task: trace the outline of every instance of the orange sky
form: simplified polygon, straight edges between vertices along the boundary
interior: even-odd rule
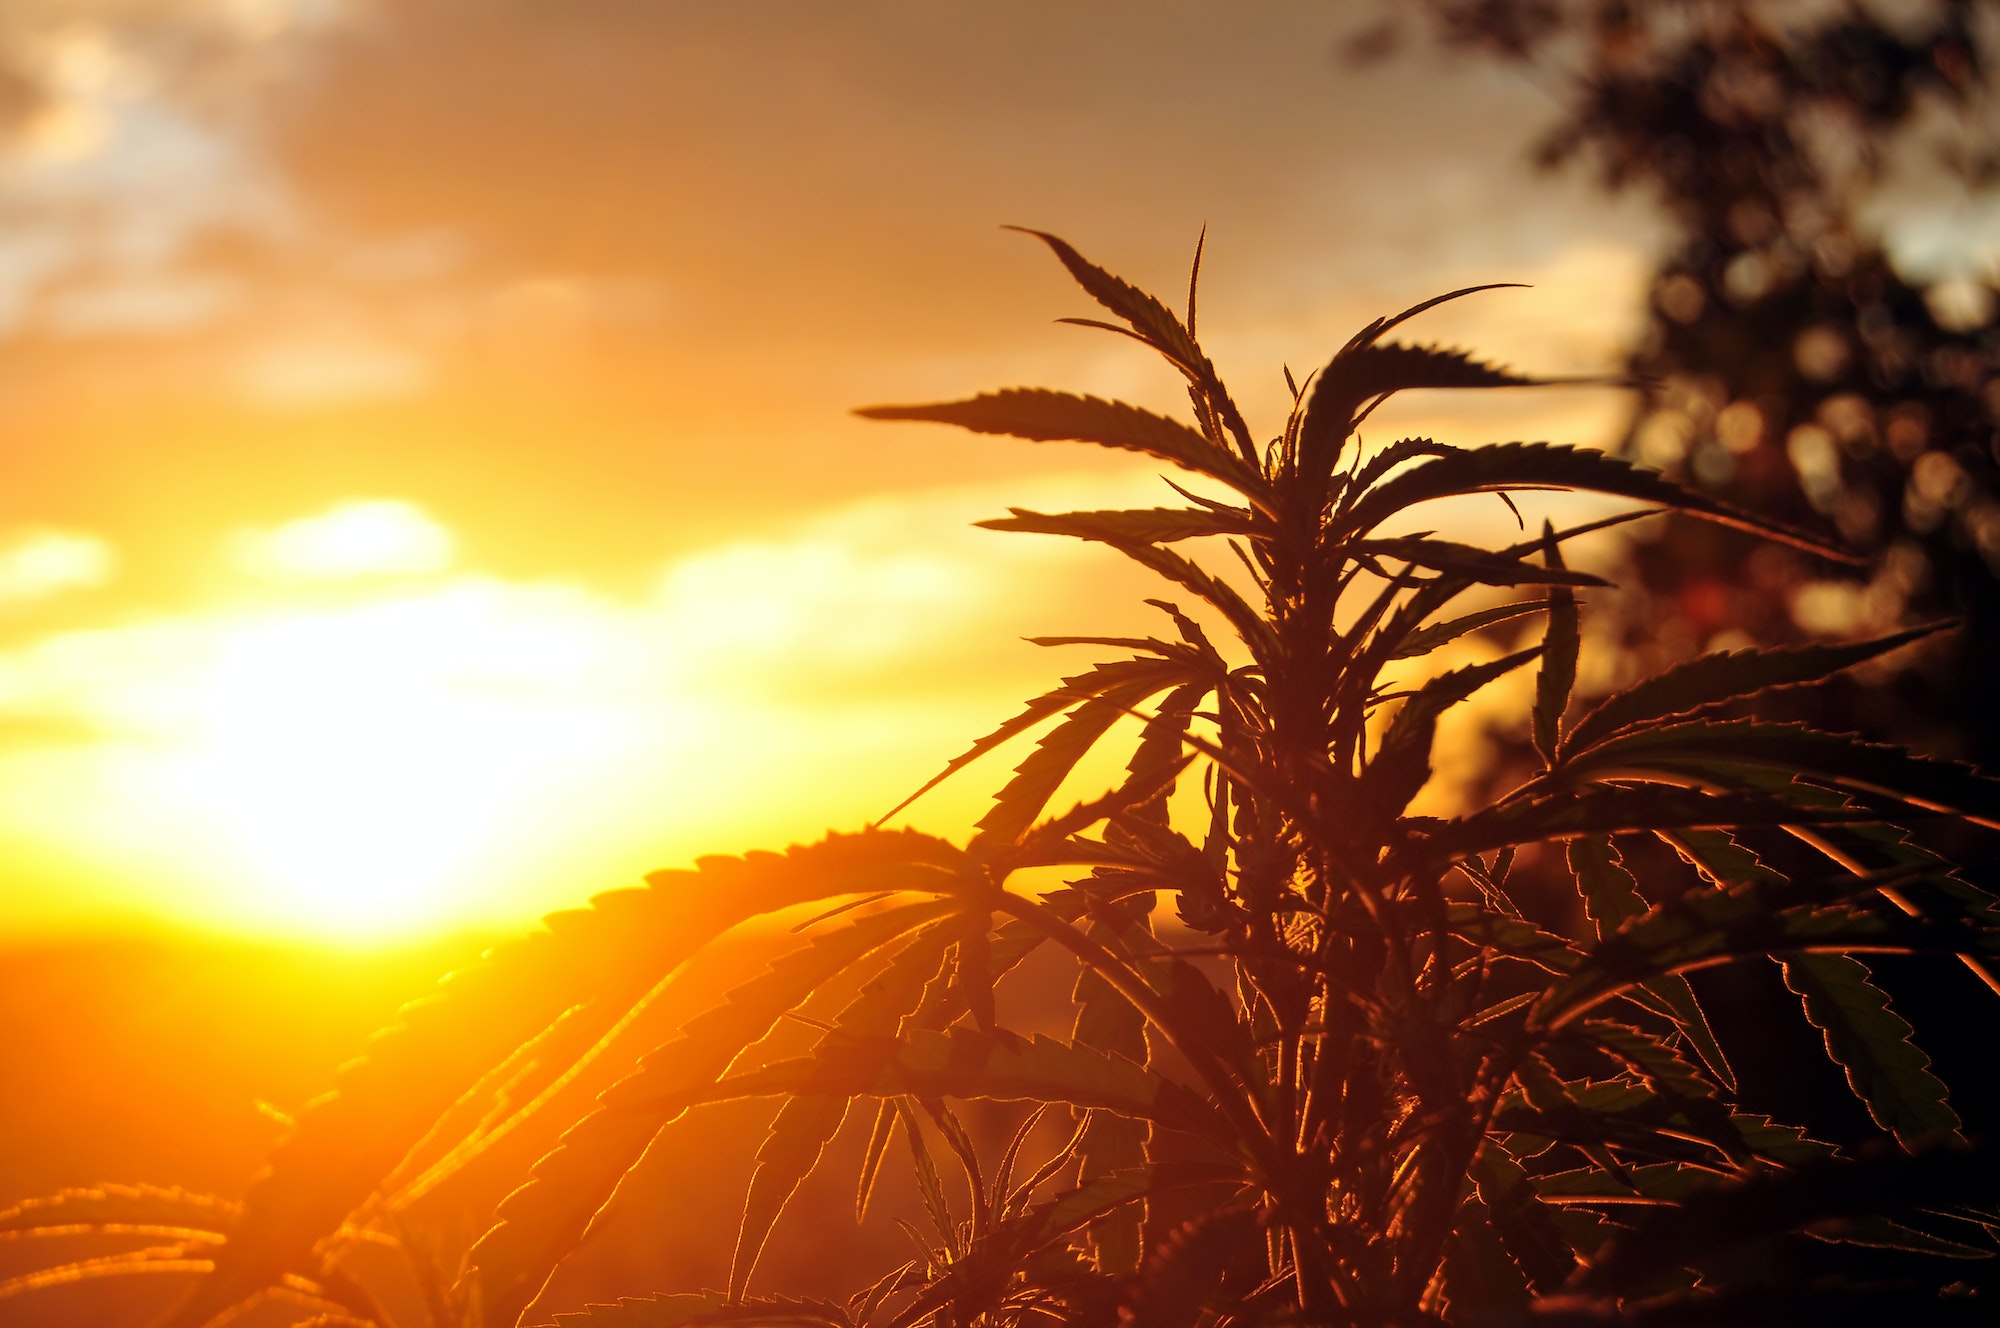
[[[1420,53],[1365,74],[1341,66],[1338,41],[1380,10],[1372,3],[779,3],[745,0],[9,0],[0,15],[0,775],[0,928],[45,934],[153,924],[353,936],[517,920],[673,861],[850,827],[893,802],[1061,666],[1017,637],[1132,622],[1109,556],[966,529],[1006,505],[1096,505],[1164,496],[1151,470],[1085,453],[852,420],[847,407],[1033,381],[1175,405],[1171,381],[1127,345],[1049,321],[1088,310],[1048,255],[998,223],[1046,226],[1137,281],[1173,292],[1201,225],[1210,227],[1201,327],[1253,415],[1282,401],[1279,362],[1309,369],[1367,318],[1472,281],[1536,282],[1434,315],[1427,331],[1538,371],[1604,368],[1633,328],[1655,222],[1526,168],[1525,149],[1553,103],[1517,77]],[[1619,415],[1612,392],[1405,405],[1398,421],[1453,437],[1602,438]],[[950,830],[1003,772],[997,766],[915,814]]]

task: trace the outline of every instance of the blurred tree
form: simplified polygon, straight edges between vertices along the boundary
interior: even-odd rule
[[[1714,646],[1870,630],[1908,619],[1960,614],[1967,625],[1906,672],[1824,697],[1822,718],[2000,766],[2000,707],[1979,701],[2000,663],[2000,329],[1990,272],[1904,273],[1886,253],[1874,205],[1897,191],[1940,184],[1976,196],[2000,179],[1991,89],[2000,13],[1996,0],[1909,0],[1891,7],[1809,0],[1418,0],[1354,38],[1349,53],[1365,62],[1389,56],[1414,25],[1450,48],[1518,65],[1553,83],[1563,109],[1535,156],[1543,167],[1585,162],[1608,190],[1650,192],[1678,229],[1652,280],[1648,325],[1627,366],[1643,385],[1621,447],[1696,486],[1782,519],[1836,530],[1870,561],[1851,576],[1706,529],[1677,524],[1633,550],[1638,588],[1622,605],[1627,642],[1645,666]]]

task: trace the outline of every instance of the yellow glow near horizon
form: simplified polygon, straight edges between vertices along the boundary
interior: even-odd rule
[[[515,581],[449,566],[452,532],[411,503],[354,501],[224,542],[233,564],[263,587],[252,596],[123,626],[66,632],[0,654],[0,719],[42,735],[0,750],[0,853],[14,929],[156,920],[208,929],[363,940],[469,926],[510,926],[704,852],[735,852],[857,827],[886,810],[1019,699],[1017,684],[989,666],[993,641],[1021,633],[996,621],[1034,579],[1017,574],[1070,550],[969,529],[968,518],[994,510],[986,496],[946,490],[831,511],[778,538],[701,549],[665,567],[651,593],[624,598],[570,583]]]
[[[156,925],[361,941],[469,927],[507,929],[704,853],[775,847],[872,821],[1081,657],[1021,645],[1026,633],[1154,631],[1150,581],[1106,550],[971,529],[969,521],[1000,509],[998,494],[973,487],[881,496],[817,515],[770,536],[699,548],[663,566],[649,592],[620,595],[576,583],[510,579],[450,564],[457,543],[444,523],[409,502],[357,499],[221,542],[243,579],[211,603],[117,626],[62,631],[0,651],[0,719],[15,739],[0,748],[0,891],[14,934]],[[1006,484],[1005,498],[1047,511],[1149,502],[1159,481],[1138,468],[1128,475],[1056,475]],[[1002,753],[921,803],[916,824],[963,834],[1019,754]],[[1509,538],[1514,519],[1491,500],[1454,507],[1449,520],[1469,538]]]
[[[201,927],[362,937],[492,921],[520,910],[521,870],[593,825],[588,802],[606,802],[648,749],[670,748],[671,699],[635,700],[603,685],[622,644],[582,595],[467,578],[343,604],[237,612],[209,621],[83,635],[60,643],[50,672],[69,678],[96,729],[95,741],[47,752],[9,781],[8,821],[30,824],[75,873],[127,878],[159,897],[135,902]],[[681,736],[694,737],[700,717],[682,715]]]
[[[549,704],[529,694],[510,695],[467,666],[480,659],[505,658],[512,679],[530,693],[536,674],[578,643],[536,637],[502,613],[481,613],[477,606],[404,601],[304,619],[249,624],[230,641],[193,699],[200,739],[173,764],[165,793],[224,830],[251,874],[285,889],[289,912],[340,931],[400,929],[464,907],[469,878],[527,838],[537,803],[548,800],[547,774],[568,770],[573,776],[617,753],[616,717],[599,708]]]

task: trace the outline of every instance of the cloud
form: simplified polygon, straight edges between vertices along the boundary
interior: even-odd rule
[[[358,402],[390,400],[411,396],[425,388],[431,376],[426,361],[413,351],[377,338],[352,334],[281,338],[249,349],[238,362],[237,379],[240,395],[254,404],[283,410]]]
[[[358,578],[431,574],[447,570],[456,558],[453,533],[415,505],[390,499],[341,502],[320,515],[298,519],[270,529],[241,531],[229,541],[232,561],[241,569],[261,578],[300,581],[340,581]]]
[[[116,567],[116,552],[109,543],[93,535],[62,531],[39,531],[22,535],[0,549],[0,606],[46,599],[66,592],[100,586],[112,580]]]

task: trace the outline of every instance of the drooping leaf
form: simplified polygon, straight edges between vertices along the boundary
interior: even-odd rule
[[[1678,1163],[1657,1163],[1627,1168],[1621,1179],[1598,1169],[1581,1169],[1536,1176],[1532,1181],[1545,1202],[1598,1201],[1609,1204],[1630,1203],[1637,1200],[1680,1202],[1695,1194],[1714,1189],[1727,1181],[1721,1174]]]
[[[1055,714],[1095,697],[1117,695],[1125,705],[1136,704],[1154,693],[1188,680],[1188,668],[1176,657],[1168,656],[1156,659],[1139,658],[1098,664],[1085,672],[1063,679],[1062,685],[1031,700],[1019,713],[980,739],[877,821],[880,825],[970,763]]]
[[[1515,1081],[1529,1106],[1560,1131],[1559,1137],[1582,1153],[1602,1171],[1616,1179],[1624,1179],[1627,1170],[1610,1153],[1606,1136],[1596,1129],[1594,1117],[1573,1099],[1565,1082],[1539,1054],[1530,1052],[1515,1066]]]
[[[1036,747],[1017,767],[1014,777],[995,795],[994,805],[980,818],[975,845],[1013,843],[1033,825],[1064,780],[1105,733],[1154,689],[1148,684],[1108,693],[1084,702],[1041,738]]]
[[[1533,964],[1550,972],[1569,972],[1582,960],[1583,952],[1566,938],[1543,930],[1526,919],[1507,915],[1469,903],[1450,903],[1446,909],[1447,924],[1452,935],[1474,947]]]
[[[370,1041],[367,1054],[343,1066],[335,1090],[305,1110],[246,1194],[245,1214],[205,1279],[164,1328],[194,1328],[304,1265],[312,1248],[361,1203],[464,1090],[523,1043],[581,1004],[596,1027],[610,1032],[631,1007],[708,941],[746,919],[797,904],[863,890],[862,880],[898,886],[897,871],[950,869],[963,855],[944,841],[912,832],[870,831],[776,854],[703,859],[695,871],[657,873],[648,888],[597,895],[590,908],[551,915],[544,930],[495,949],[445,981],[434,996],[404,1007],[396,1024]]]
[[[1096,1108],[1224,1138],[1213,1109],[1197,1092],[1123,1057],[1041,1035],[988,1034],[962,1023],[943,1033],[913,1031],[899,1039],[858,1040],[725,1078],[702,1096],[708,1101],[804,1092],[1066,1103],[1075,1108]]]
[[[1649,907],[1608,836],[1582,836],[1568,841],[1567,851],[1570,866],[1599,941],[1616,932],[1624,923],[1646,912]],[[1734,1075],[1690,984],[1679,975],[1666,975],[1645,984],[1645,990],[1659,1000],[1700,1058],[1726,1087],[1734,1087]]]
[[[1686,489],[1660,475],[1599,452],[1542,443],[1507,443],[1430,458],[1385,480],[1357,501],[1340,520],[1339,533],[1365,533],[1416,503],[1459,494],[1545,488],[1601,493],[1667,508],[1748,531],[1834,559],[1851,561],[1850,555],[1809,534],[1780,525]]]
[[[588,1305],[580,1312],[555,1315],[554,1328],[701,1328],[729,1326],[733,1328],[853,1328],[853,1321],[844,1308],[829,1301],[794,1297],[760,1297],[732,1303],[716,1292],[624,1298],[614,1303]]]
[[[1454,857],[1528,843],[1571,838],[1578,835],[1761,825],[1816,825],[1861,821],[1879,814],[1859,808],[1802,805],[1793,799],[1765,794],[1710,794],[1697,789],[1655,784],[1612,784],[1497,805],[1461,818],[1442,822],[1429,831],[1424,849]]]
[[[1849,1086],[1881,1127],[1893,1133],[1905,1147],[1957,1137],[1960,1121],[1948,1104],[1946,1086],[1929,1071],[1929,1059],[1911,1040],[1912,1028],[1890,1008],[1888,996],[1873,984],[1864,963],[1847,955],[1809,954],[1785,958],[1781,965],[1787,987],[1800,996],[1807,1020],[1822,1032],[1829,1057],[1844,1069]]]
[[[1915,1294],[1906,1286],[1853,1283],[1844,1279],[1794,1286],[1772,1281],[1661,1288],[1663,1281],[1691,1282],[1692,1278],[1654,1267],[1646,1273],[1647,1294],[1640,1308],[1622,1312],[1612,1297],[1570,1297],[1569,1304],[1584,1306],[1558,1320],[1568,1328],[1716,1328],[1720,1325],[1751,1326],[1809,1324],[1817,1328],[1875,1328],[1892,1323],[1899,1328],[1984,1328],[1985,1308],[1975,1300]],[[1731,1254],[1740,1258],[1740,1247],[1731,1247]]]
[[[1209,508],[1163,508],[1090,511],[1050,514],[1010,507],[1011,517],[983,520],[973,524],[984,528],[1003,531],[1065,535],[1081,539],[1117,543],[1168,543],[1193,538],[1218,535],[1247,535],[1254,529],[1248,511],[1219,511]]]
[[[732,990],[723,1002],[686,1023],[677,1037],[643,1057],[637,1069],[602,1094],[597,1109],[566,1131],[557,1147],[535,1164],[530,1180],[499,1205],[495,1222],[468,1254],[483,1309],[497,1323],[508,1324],[530,1307],[556,1267],[588,1236],[595,1217],[660,1130],[683,1113],[749,1044],[764,1036],[775,1022],[827,982],[908,933],[957,910],[957,901],[942,899],[902,905],[854,920],[775,960],[762,975]]]
[[[1576,1253],[1553,1212],[1542,1200],[1521,1166],[1492,1141],[1481,1146],[1470,1170],[1495,1231],[1530,1288],[1538,1294],[1548,1294],[1560,1287],[1576,1266]]]
[[[1777,890],[1761,884],[1719,889],[1695,889],[1661,903],[1621,927],[1567,977],[1546,988],[1536,1002],[1533,1018],[1552,1028],[1618,992],[1672,973],[1753,956],[1854,950],[1987,956],[2000,953],[2000,931],[1866,912],[1836,901],[1876,888],[1871,877],[1846,877],[1814,882],[1811,888],[1792,881]],[[1817,905],[1796,902],[1803,896],[1828,901]]]
[[[1197,411],[1212,412],[1247,462],[1254,464],[1254,450],[1246,424],[1209,360],[1195,341],[1192,326],[1194,307],[1192,277],[1190,284],[1189,324],[1184,326],[1163,303],[1086,259],[1071,246],[1051,233],[1020,227],[1012,227],[1045,242],[1079,284],[1099,303],[1128,323],[1132,335],[1162,354],[1186,376]],[[1200,266],[1197,248],[1196,273]]]
[[[1660,834],[1659,838],[1673,849],[1708,881],[1720,887],[1743,885],[1782,888],[1786,879],[1783,874],[1768,866],[1734,836],[1723,830],[1684,830]]]
[[[687,1328],[728,1303],[728,1298],[718,1291],[618,1299],[615,1303],[587,1305],[582,1311],[555,1315],[556,1328]]]
[[[1581,718],[1566,739],[1565,750],[1579,750],[1632,726],[1656,722],[1776,689],[1813,684],[1920,639],[1952,624],[1937,623],[1845,645],[1823,645],[1717,652],[1677,665],[1610,696]]]
[[[869,419],[945,423],[986,434],[1005,435],[1032,441],[1075,441],[1146,454],[1221,481],[1261,506],[1268,507],[1265,481],[1240,458],[1185,425],[1134,406],[1090,396],[1038,389],[1012,388],[953,402],[865,407],[854,412]]]
[[[1391,444],[1359,466],[1343,489],[1339,505],[1343,509],[1394,469],[1420,457],[1446,455],[1459,449],[1424,438],[1406,438]]]
[[[757,1153],[731,1266],[727,1292],[732,1301],[741,1299],[771,1230],[798,1187],[817,1165],[823,1150],[848,1116],[848,1098],[800,1095],[783,1102]],[[936,976],[949,940],[950,924],[943,922],[918,933],[867,982],[821,1039],[893,1035],[921,1001],[926,985]]]
[[[1463,351],[1395,343],[1372,343],[1345,347],[1321,371],[1310,394],[1298,434],[1302,473],[1322,480],[1344,440],[1351,433],[1366,402],[1401,391],[1424,388],[1471,388],[1528,385],[1538,381],[1474,361]]]
[[[1564,568],[1559,563],[1551,567],[1537,566],[1517,556],[1508,556],[1469,545],[1427,537],[1357,539],[1347,547],[1356,557],[1391,559],[1460,576],[1475,584],[1502,586],[1535,585],[1570,586],[1601,586],[1607,584],[1601,577]]]
[[[799,1185],[818,1163],[821,1153],[846,1120],[851,1100],[844,1096],[799,1094],[784,1100],[760,1144],[732,1261],[728,1292],[732,1300],[740,1299],[772,1229]]]
[[[1567,843],[1569,864],[1597,938],[1602,939],[1616,931],[1624,922],[1646,912],[1650,905],[1639,893],[1636,881],[1625,868],[1610,838],[1602,835],[1578,836]]]
[[[1422,657],[1465,634],[1543,610],[1545,601],[1531,600],[1513,603],[1476,611],[1411,632],[1388,658],[1394,660]]]
[[[1859,822],[1813,827],[1810,839],[1825,849],[1836,869],[1875,876],[1902,907],[1924,915],[1993,926],[2000,922],[1991,908],[1992,897],[1956,876],[1945,859],[1909,840],[1907,831],[1881,822]],[[1785,897],[1788,880],[1737,839],[1723,832],[1682,830],[1660,836],[1707,879],[1723,885],[1742,884],[1772,890],[1776,899]],[[1847,799],[1834,791],[1800,788],[1791,795],[1826,806],[1844,806]],[[1919,910],[1906,896],[1923,900]]]
[[[1987,1260],[1994,1258],[1995,1250],[1952,1240],[1879,1216],[1858,1216],[1816,1224],[1808,1234],[1825,1241],[1901,1251],[1950,1259]]]
[[[1963,764],[1915,756],[1903,748],[1868,742],[1854,735],[1826,733],[1800,724],[1774,724],[1748,720],[1696,720],[1629,732],[1605,740],[1565,762],[1565,770],[1575,776],[1599,769],[1628,770],[1638,767],[1703,776],[1730,783],[1734,766],[1832,785],[1851,795],[1878,795],[1920,807],[1943,807],[1985,824],[2000,824],[2000,783]],[[1782,787],[1767,780],[1748,782],[1745,787]]]
[[[1834,1147],[1808,1137],[1797,1127],[1777,1124],[1753,1113],[1731,1112],[1718,1128],[1704,1121],[1706,1099],[1694,1094],[1659,1092],[1658,1079],[1621,1076],[1609,1079],[1571,1082],[1565,1086],[1571,1103],[1560,1120],[1530,1106],[1524,1095],[1510,1091],[1495,1114],[1494,1127],[1512,1134],[1508,1143],[1528,1156],[1555,1142],[1567,1142],[1566,1133],[1576,1119],[1585,1119],[1584,1138],[1613,1144],[1629,1157],[1701,1166],[1711,1170],[1733,1170],[1751,1158],[1788,1166],[1835,1156]],[[1689,1104],[1697,1104],[1697,1115],[1688,1113]],[[1602,1028],[1602,1021],[1589,1021],[1594,1029]]]
[[[1713,1251],[1734,1249],[1821,1222],[1859,1215],[1889,1215],[1989,1197],[2000,1180],[2000,1166],[1987,1151],[1935,1150],[1916,1157],[1894,1155],[1809,1162],[1781,1171],[1762,1171],[1673,1205],[1644,1210],[1632,1231],[1618,1235],[1600,1257],[1581,1273],[1574,1289],[1588,1293],[1620,1294],[1644,1285],[1658,1270],[1697,1264]]]
[[[215,1264],[209,1257],[191,1257],[184,1246],[175,1244],[74,1261],[56,1267],[37,1270],[0,1281],[0,1301],[30,1293],[117,1277],[136,1276],[198,1276],[212,1273]]]
[[[896,1104],[893,1099],[883,1099],[878,1105],[875,1119],[865,1146],[857,1185],[855,1219],[858,1224],[866,1218],[881,1165],[886,1155],[888,1144],[892,1138],[897,1117]]]
[[[1127,787],[1155,790],[1131,804],[1136,809],[1151,809],[1152,818],[1164,821],[1166,800],[1190,756],[1185,752],[1184,738],[1199,702],[1213,689],[1207,681],[1182,685],[1164,698],[1153,715],[1147,719],[1139,745],[1127,765]]]
[[[1145,1015],[1095,969],[1081,964],[1071,997],[1077,1011],[1071,1038],[1076,1044],[1116,1054],[1141,1065],[1148,1063]],[[1107,1111],[1087,1112],[1078,1146],[1080,1185],[1086,1185],[1145,1164],[1146,1123]],[[1127,1275],[1135,1270],[1143,1252],[1141,1233],[1143,1215],[1138,1206],[1126,1204],[1091,1223],[1087,1234],[1100,1271]],[[1087,927],[1085,933],[1122,950],[1124,933],[1150,929],[1149,917],[1152,894],[1140,895],[1132,905],[1102,911]]]
[[[144,1235],[185,1239],[228,1230],[240,1215],[241,1206],[233,1201],[176,1187],[113,1184],[84,1188],[65,1189],[47,1197],[29,1199],[0,1212],[0,1241],[57,1235]]]
[[[1144,1165],[1147,1132],[1144,1123],[1107,1111],[1089,1111],[1078,1150],[1080,1184],[1088,1185]],[[1086,1234],[1098,1271],[1124,1276],[1135,1270],[1143,1253],[1143,1212],[1140,1204],[1122,1204],[1090,1223]]]
[[[1580,652],[1579,615],[1575,594],[1566,585],[1551,585],[1547,593],[1548,617],[1532,715],[1532,731],[1535,745],[1545,764],[1554,765],[1564,718],[1575,682]],[[1544,558],[1551,569],[1560,569],[1564,566],[1552,523],[1543,522]]]
[[[1476,1196],[1468,1196],[1463,1202],[1443,1259],[1444,1286],[1452,1309],[1457,1315],[1524,1310],[1531,1296],[1521,1270],[1501,1240],[1485,1203]]]
[[[1446,710],[1471,696],[1475,691],[1541,654],[1542,647],[1532,647],[1487,663],[1457,669],[1430,680],[1403,704],[1389,725],[1363,779],[1371,803],[1384,817],[1398,814],[1431,777],[1430,756],[1437,720]]]

